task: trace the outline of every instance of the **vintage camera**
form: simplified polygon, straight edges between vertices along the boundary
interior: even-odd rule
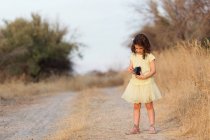
[[[140,75],[141,73],[141,67],[139,66],[134,68],[134,72],[136,75]]]

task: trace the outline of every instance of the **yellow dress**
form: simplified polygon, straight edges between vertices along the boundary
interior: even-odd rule
[[[133,73],[132,76],[124,92],[121,97],[122,98],[131,103],[149,103],[155,100],[162,98],[160,91],[155,82],[153,76],[144,80],[137,79]],[[142,71],[141,74],[144,75],[150,72],[150,62],[155,59],[155,56],[151,53],[147,54],[145,58],[144,60],[142,56],[142,55],[132,53],[130,59],[133,64],[133,66],[134,68],[138,66],[140,66]]]

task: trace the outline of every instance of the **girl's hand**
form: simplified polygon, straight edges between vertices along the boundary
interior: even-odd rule
[[[133,67],[129,67],[128,70],[129,73],[134,73],[134,70],[133,72],[134,68]]]
[[[135,77],[138,79],[143,80],[147,79],[147,77],[143,75],[136,75]]]

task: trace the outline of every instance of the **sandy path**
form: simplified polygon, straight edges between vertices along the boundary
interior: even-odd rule
[[[70,93],[62,93],[60,94],[55,95],[48,97],[46,97],[30,104],[27,104],[19,105],[16,107],[11,108],[11,107],[4,108],[3,113],[0,114],[0,140],[39,140],[43,139],[46,135],[48,135],[52,133],[58,129],[56,125],[59,120],[66,116],[70,116],[71,109],[67,107],[66,106],[66,105],[71,103],[72,99],[76,96],[76,94]]]
[[[0,113],[0,140],[41,140],[45,139],[50,140],[132,140],[172,140],[192,140],[195,138],[179,137],[168,133],[168,129],[162,125],[156,124],[158,132],[157,134],[148,134],[147,130],[149,125],[146,111],[144,105],[141,108],[140,134],[132,135],[123,134],[132,128],[133,120],[133,114],[132,105],[120,98],[122,94],[123,88],[121,87],[116,87],[114,88],[110,88],[87,90],[80,93],[63,93],[44,98],[29,104],[22,105],[13,109],[4,109],[3,113]]]
[[[121,95],[124,88],[110,88],[100,90],[99,95],[95,94],[94,97],[88,97],[93,99],[89,101],[91,102],[90,108],[95,108],[91,112],[86,119],[86,124],[89,124],[85,128],[75,132],[71,134],[69,140],[141,140],[139,139],[146,140],[193,140],[193,138],[183,137],[178,137],[174,135],[169,134],[165,128],[160,126],[156,123],[156,128],[158,132],[157,134],[148,134],[147,130],[149,126],[149,123],[146,110],[144,105],[142,106],[141,111],[141,118],[140,125],[141,133],[134,135],[125,135],[124,133],[132,128],[133,120],[133,116],[132,104],[129,104],[120,98]],[[96,97],[100,95],[100,100]],[[102,101],[101,99],[106,99]]]
[[[70,139],[81,140],[119,140],[130,140],[128,139],[137,140],[141,139],[146,140],[164,140],[166,139],[164,135],[160,133],[160,128],[156,128],[159,132],[157,135],[152,135],[147,133],[146,129],[148,128],[148,121],[144,106],[142,106],[141,117],[141,134],[133,135],[128,135],[130,136],[123,134],[127,131],[131,128],[132,128],[132,105],[126,102],[120,98],[121,94],[120,89],[116,88],[112,88],[108,89],[103,89],[102,93],[104,97],[105,98],[106,98],[105,102],[95,102],[98,100],[92,100],[92,104],[93,104],[98,107],[94,109],[86,120],[89,125],[87,128],[76,132],[77,133],[73,133]]]

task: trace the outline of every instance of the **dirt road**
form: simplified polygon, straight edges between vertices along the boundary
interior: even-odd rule
[[[95,107],[91,112],[91,114],[86,118],[89,125],[85,128],[87,129],[82,129],[79,131],[77,131],[71,135],[70,139],[77,140],[141,140],[139,139],[146,140],[174,140],[177,138],[174,136],[168,136],[162,133],[162,129],[157,126],[158,134],[154,135],[152,134],[148,134],[147,130],[149,125],[146,111],[144,106],[142,106],[141,113],[141,118],[140,125],[141,133],[136,135],[125,135],[124,133],[131,129],[132,128],[133,120],[133,112],[132,107],[134,107],[130,104],[129,104],[120,98],[120,97],[122,93],[122,88],[111,88],[107,89],[104,89],[101,91],[103,96],[104,100],[100,102],[96,100],[97,99],[91,101],[93,105],[90,105],[90,108]],[[181,139],[180,137],[179,140]]]
[[[46,97],[37,101],[32,101],[32,103],[28,104],[23,104],[15,106],[0,106],[3,110],[0,115],[0,139],[3,140],[39,140],[44,139],[45,136],[49,135],[54,132],[58,129],[56,126],[56,122],[66,116],[69,116],[71,112],[71,108],[65,107],[72,102],[73,98],[75,98],[76,94],[70,93],[62,93],[54,96]]]
[[[140,127],[141,133],[134,135],[125,135],[124,133],[132,128],[133,116],[132,104],[129,104],[120,98],[122,91],[122,87],[113,88],[97,89],[83,91],[82,93],[63,93],[41,99],[30,104],[21,105],[14,108],[3,109],[3,113],[0,114],[0,140],[39,140],[46,139],[55,140],[59,139],[66,140],[133,140],[177,140],[188,139],[192,140],[193,138],[182,137],[177,137],[174,135],[168,134],[164,127],[162,127],[157,124],[156,125],[158,132],[157,134],[148,134],[147,130],[149,125],[146,111],[143,105],[141,111]]]

